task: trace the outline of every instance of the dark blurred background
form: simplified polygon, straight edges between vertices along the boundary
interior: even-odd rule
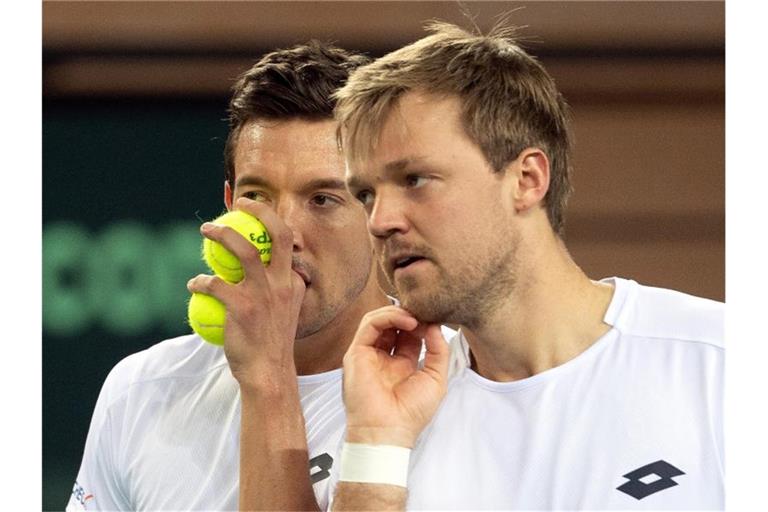
[[[470,25],[459,4],[448,2],[45,2],[43,10],[43,507],[47,510],[63,509],[76,476],[93,406],[106,373],[123,357],[168,337],[190,332],[185,322],[186,280],[205,269],[199,260],[199,219],[210,219],[222,211],[223,149],[228,91],[236,76],[271,49],[319,37],[376,57],[422,36],[422,22],[434,18]],[[501,14],[516,9],[509,20],[522,28],[523,45],[546,65],[572,106],[575,132],[575,190],[567,218],[567,244],[577,262],[594,278],[618,275],[719,300],[724,300],[724,229],[725,35],[723,2],[469,2],[464,5],[480,28],[487,31]]]

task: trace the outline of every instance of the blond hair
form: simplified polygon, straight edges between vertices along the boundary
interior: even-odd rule
[[[462,105],[462,122],[466,133],[479,147],[495,172],[500,172],[526,148],[537,147],[546,153],[550,162],[550,185],[544,200],[549,220],[555,232],[562,236],[564,225],[564,209],[571,190],[569,161],[571,141],[568,108],[552,79],[540,63],[519,47],[512,37],[514,28],[496,28],[488,35],[474,35],[457,26],[441,22],[432,22],[426,27],[431,34],[354,71],[345,86],[337,92],[336,116],[340,123],[340,141],[352,162],[365,159],[375,148],[379,133],[389,113],[401,96],[409,91],[458,96]]]

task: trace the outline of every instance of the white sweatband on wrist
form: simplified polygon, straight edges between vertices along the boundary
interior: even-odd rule
[[[364,483],[385,484],[407,487],[407,481],[411,449],[399,446],[362,444],[345,442],[342,449],[339,481]]]

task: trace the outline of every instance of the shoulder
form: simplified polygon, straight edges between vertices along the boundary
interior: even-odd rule
[[[673,342],[689,342],[720,350],[724,349],[724,303],[672,290],[641,285],[633,281],[614,278],[616,296],[606,315],[606,320],[624,335],[656,339],[664,339]]]
[[[227,368],[227,362],[222,349],[205,342],[199,336],[192,334],[165,340],[139,352],[130,355],[121,360],[109,373],[102,389],[101,396],[107,405],[116,401],[138,386],[160,380],[197,380],[201,375]]]

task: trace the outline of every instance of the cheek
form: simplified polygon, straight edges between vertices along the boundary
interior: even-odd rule
[[[317,257],[329,260],[328,263],[333,264],[334,260],[340,265],[344,265],[351,261],[353,262],[361,258],[370,258],[371,244],[365,221],[365,216],[362,214],[358,216],[349,216],[344,219],[339,219],[333,222],[318,222],[308,231],[305,239],[308,247]]]
[[[471,233],[476,228],[474,219],[477,214],[478,205],[455,193],[453,197],[448,195],[441,197],[439,201],[430,201],[415,205],[413,212],[410,216],[421,233],[441,233],[441,237],[457,235],[465,231]]]
[[[363,265],[370,265],[372,256],[372,241],[366,231],[355,230],[347,232],[340,237],[332,250],[335,252],[340,261],[344,261],[344,264]]]
[[[462,216],[465,231],[470,234],[475,233],[478,237],[482,234],[493,236],[495,232],[501,238],[507,230],[514,218],[514,209],[509,201],[505,201],[505,197],[500,184],[494,184],[495,188],[489,185],[489,190],[461,202],[462,206],[459,213],[452,214]],[[500,242],[499,237],[494,242]]]
[[[431,221],[422,224],[423,228],[418,231],[428,245],[432,245],[439,258],[444,261],[471,261],[504,242],[507,236],[507,226],[500,224],[501,218],[494,209],[480,206],[469,206],[465,204],[460,208],[446,208],[441,211],[434,211],[435,215],[430,215]]]

